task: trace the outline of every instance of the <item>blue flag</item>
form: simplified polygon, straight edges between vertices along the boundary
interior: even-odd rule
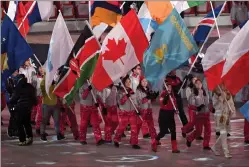
[[[193,33],[192,33],[196,42],[198,42],[203,43],[205,40],[212,27],[213,27],[215,23],[214,16],[212,11],[211,11],[201,20],[193,31]],[[222,5],[221,5],[214,9],[215,17],[216,17],[216,19],[219,14],[224,4]]]
[[[178,12],[174,8],[166,19],[157,29],[151,41],[150,47],[146,50],[144,54],[143,67],[145,76],[148,81],[152,84],[153,90],[160,90],[162,87],[162,82],[167,74],[171,71],[177,68],[189,59],[190,56],[197,53],[198,48],[192,36],[189,31]]]
[[[26,41],[22,36],[15,25],[12,21],[8,16],[9,15],[5,15],[4,19],[1,26],[1,71],[2,79],[1,77],[2,84],[4,84],[9,76],[11,76],[15,71],[19,69],[21,65],[23,65],[25,61],[33,55],[32,49]]]
[[[244,116],[247,120],[248,122],[249,120],[249,101],[246,101],[248,102],[244,104],[240,109],[240,111]]]

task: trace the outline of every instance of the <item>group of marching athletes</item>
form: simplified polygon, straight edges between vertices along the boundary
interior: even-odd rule
[[[87,82],[79,89],[80,107],[80,127],[78,127],[75,111],[75,102],[68,106],[63,99],[57,97],[53,92],[58,79],[56,76],[49,90],[49,96],[45,90],[45,74],[42,67],[39,68],[39,72],[37,75],[29,61],[26,61],[24,66],[18,71],[13,74],[6,84],[7,103],[11,116],[8,132],[9,136],[19,136],[20,146],[30,145],[33,141],[32,129],[30,130],[31,124],[35,124],[36,133],[40,136],[42,141],[47,141],[46,127],[52,115],[58,140],[64,139],[65,124],[69,125],[73,134],[75,140],[79,140],[82,145],[87,145],[86,137],[89,121],[93,129],[96,145],[100,145],[113,142],[115,147],[119,147],[122,136],[126,138],[125,131],[129,126],[131,132],[130,143],[134,149],[140,149],[138,138],[141,129],[144,138],[151,138],[151,149],[156,152],[161,139],[167,134],[171,134],[172,153],[178,153],[180,152],[177,146],[175,115],[178,115],[182,124],[182,135],[186,140],[186,144],[189,148],[194,140],[203,140],[203,150],[212,150],[216,155],[220,155],[217,145],[220,140],[225,157],[231,158],[227,143],[227,139],[230,135],[230,118],[235,112],[234,102],[232,96],[222,83],[213,91],[212,100],[210,100],[207,91],[203,88],[202,81],[193,75],[186,76],[186,81],[183,88],[186,90],[186,94],[188,105],[188,120],[183,108],[182,96],[179,92],[182,82],[180,78],[176,76],[176,71],[170,72],[165,78],[163,89],[160,94],[151,90],[147,81],[141,74],[141,66],[138,65],[132,69],[131,74],[123,77],[120,83],[111,85],[100,92]],[[154,124],[152,103],[159,97],[160,110],[158,121],[160,130],[157,134]],[[28,100],[27,93],[24,97],[25,92],[19,90],[24,84],[31,85],[36,88],[37,101]],[[210,117],[210,112],[214,113],[215,121],[215,128],[217,139],[214,145],[210,147],[211,130]],[[245,143],[249,143],[249,122],[245,119],[244,133],[245,135]],[[249,84],[243,89],[243,102],[249,101]],[[102,121],[100,116],[103,116],[104,126],[104,140],[102,136],[100,125]],[[21,109],[15,109],[16,106],[20,106],[22,104],[27,104],[25,111]],[[11,125],[13,121],[17,121],[17,130]],[[19,100],[13,100],[13,96],[19,97]],[[204,128],[204,137],[201,136]],[[23,115],[28,117],[20,119]],[[26,133],[27,139],[23,137]],[[2,101],[2,111],[4,105]],[[17,119],[12,119],[17,115]],[[20,82],[23,85],[19,86]]]

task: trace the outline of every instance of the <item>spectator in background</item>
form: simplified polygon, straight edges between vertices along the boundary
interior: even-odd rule
[[[244,2],[235,1],[231,9],[231,21],[234,29],[236,27],[245,21],[248,20],[248,9]]]

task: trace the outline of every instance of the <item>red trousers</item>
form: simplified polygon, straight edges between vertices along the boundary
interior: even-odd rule
[[[43,97],[39,96],[37,97],[38,103],[38,105],[33,107],[31,114],[31,121],[35,121],[34,122],[36,121],[36,116],[38,116],[38,114],[41,118],[41,112],[42,98]]]
[[[91,126],[92,124],[93,132],[95,137],[96,143],[100,141],[102,138],[100,126],[101,120],[100,116],[99,116],[97,108],[94,106],[86,106],[81,104],[80,107],[81,124],[80,125],[80,141],[86,141],[86,136],[88,124],[88,123],[90,119]]]
[[[31,113],[31,121],[35,121],[36,122],[35,129],[40,129],[40,126],[42,122],[42,97],[40,96],[37,97],[38,103],[38,105],[34,107],[33,108],[33,109]],[[36,116],[37,114],[37,118]]]
[[[157,136],[156,131],[154,127],[154,122],[152,113],[152,109],[143,109],[145,110],[140,110],[143,121],[141,124],[140,122],[140,128],[142,123],[142,129],[143,127],[144,122],[147,125],[148,125],[149,134],[150,134],[152,141],[154,141],[156,137]],[[138,119],[138,120],[142,121],[139,119]]]
[[[105,126],[105,141],[109,141],[108,142],[112,141],[112,135],[116,129],[118,125],[118,119],[117,110],[117,106],[111,106],[113,107],[108,107],[107,110],[107,115],[104,116]]]
[[[187,135],[187,139],[190,143],[191,142],[195,139],[201,135],[201,130],[199,129],[202,129],[204,126],[204,134],[203,147],[209,147],[209,144],[211,136],[211,125],[209,116],[209,112],[207,113],[199,113],[195,114],[195,125],[196,127],[200,127],[200,128],[196,128],[188,137]]]
[[[136,113],[136,111],[120,111],[122,110],[118,111],[119,121],[119,125],[118,125],[114,139],[114,142],[119,142],[121,141],[121,137],[125,130],[128,124],[130,124],[131,128],[131,134],[130,143],[133,145],[137,145],[138,143],[138,130],[139,118]]]
[[[186,124],[186,125],[182,127],[182,131],[183,133],[187,133],[191,132],[194,127],[195,127],[196,130],[197,128],[200,133],[200,136],[197,136],[197,138],[201,136],[203,130],[203,126],[197,122],[196,121],[196,112],[194,111],[189,107],[188,106],[189,120],[188,124]]]
[[[245,141],[249,141],[249,123],[245,118],[244,123],[244,133]]]
[[[60,131],[62,135],[64,135],[65,123],[65,121],[67,121],[69,126],[70,126],[72,132],[75,139],[79,137],[79,134],[78,125],[75,113],[74,114],[75,108],[75,104],[71,104],[73,105],[70,105],[71,109],[66,105],[63,105],[64,109],[65,109],[64,112],[61,112],[60,127]]]

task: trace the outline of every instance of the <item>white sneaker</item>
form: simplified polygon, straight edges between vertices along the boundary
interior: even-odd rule
[[[215,147],[211,147],[211,149],[214,153],[216,156],[220,156],[220,154],[216,149]]]
[[[232,158],[231,154],[230,153],[226,153],[225,156],[227,158]]]

